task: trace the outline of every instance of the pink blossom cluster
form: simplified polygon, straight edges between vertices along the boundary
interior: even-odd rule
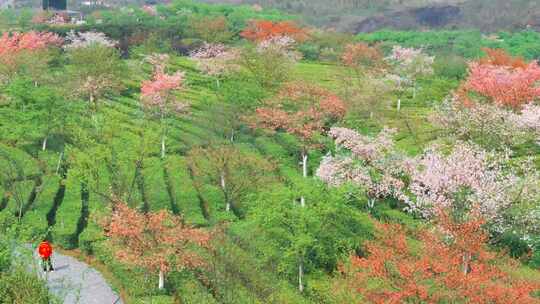
[[[158,108],[162,114],[171,106],[173,111],[181,112],[185,109],[185,105],[174,102],[172,96],[173,91],[181,89],[184,81],[184,73],[180,72],[171,75],[159,72],[156,72],[153,76],[153,80],[144,81],[141,86],[141,95],[144,106],[150,108]]]
[[[289,36],[279,35],[281,36],[273,36],[267,39],[262,41],[257,44],[257,52],[263,54],[266,52],[272,52],[279,53],[283,55],[290,60],[294,61],[298,61],[302,59],[302,55],[294,50],[294,46],[296,43],[295,39]]]
[[[371,179],[366,167],[357,166],[351,157],[341,156],[334,157],[330,155],[326,155],[322,160],[318,169],[317,168],[316,176],[326,183],[331,186],[339,186],[345,183],[350,182],[361,185],[371,185]]]
[[[524,113],[520,115],[510,110],[488,103],[477,104],[471,107],[465,106],[454,98],[445,100],[439,107],[430,117],[430,121],[460,139],[469,139],[486,148],[491,149],[498,149],[507,146],[512,146],[524,143],[532,137],[530,133],[527,129],[528,114]]]
[[[143,11],[149,15],[153,16],[157,16],[158,14],[156,6],[152,5],[143,5],[142,8]]]
[[[154,74],[164,74],[166,66],[170,58],[168,54],[153,53],[153,54],[148,55],[144,58],[143,62],[146,62],[152,65],[154,72]]]
[[[385,128],[374,138],[362,135],[353,130],[346,128],[332,127],[328,134],[335,139],[335,142],[338,147],[343,147],[353,153],[356,158],[363,160],[367,162],[371,162],[384,157],[384,155],[393,149],[393,142],[392,138],[396,132],[396,129]]]
[[[512,106],[514,107],[540,99],[540,85],[537,84],[540,80],[540,66],[535,62],[530,63],[524,68],[514,68],[503,66],[498,66],[478,63],[474,62],[469,65],[469,77],[464,86],[465,90],[473,91],[491,99],[497,104],[505,106]]]
[[[416,166],[410,174],[410,192],[416,196],[416,200],[410,202],[409,210],[421,214],[426,217],[432,216],[436,208],[443,207],[449,207],[455,204],[455,194],[461,191],[468,191],[466,202],[481,212],[486,219],[493,220],[506,208],[512,203],[512,187],[518,182],[519,178],[513,174],[504,172],[504,163],[508,162],[506,158],[500,159],[495,154],[489,153],[474,145],[458,141],[451,153],[447,155],[438,147],[427,150],[424,154],[416,158]]]
[[[215,44],[209,43],[204,43],[203,46],[196,50],[190,53],[190,57],[193,59],[210,59],[215,58],[221,56],[227,51],[227,47],[223,44],[218,44],[220,43]]]
[[[433,66],[435,57],[429,56],[424,53],[421,49],[407,48],[399,46],[394,46],[391,55],[385,59],[393,64],[398,74],[404,76],[406,75],[410,78],[415,78],[419,75],[428,75],[433,73]]]
[[[0,36],[0,57],[15,55],[23,51],[31,51],[44,49],[51,46],[59,46],[63,43],[63,39],[54,33],[38,32],[31,31],[31,32],[22,33],[16,32],[11,33],[5,32]]]
[[[239,69],[238,65],[234,63],[239,58],[239,52],[235,49],[230,49],[222,44],[211,44],[205,43],[201,48],[191,53],[190,56],[196,62],[199,69],[208,75],[213,76],[220,76]]]
[[[518,118],[519,124],[523,127],[533,131],[537,135],[540,143],[540,106],[532,103],[524,105]]]
[[[117,42],[108,38],[104,33],[91,31],[89,32],[77,32],[77,33],[72,30],[67,34],[66,39],[69,43],[63,47],[66,49],[72,49],[83,48],[88,47],[92,45],[100,45],[106,47],[115,47],[117,44]]]
[[[323,159],[316,173],[319,178],[326,183],[332,186],[338,186],[345,183],[352,183],[360,186],[366,189],[371,207],[376,198],[393,197],[404,202],[408,202],[409,198],[405,193],[406,185],[399,177],[404,174],[404,168],[408,167],[405,160],[393,151],[393,147],[392,136],[396,130],[386,128],[375,138],[360,135],[356,131],[344,128],[332,128],[329,133],[336,141],[336,145],[340,148],[344,148],[352,153],[350,155],[326,156]]]

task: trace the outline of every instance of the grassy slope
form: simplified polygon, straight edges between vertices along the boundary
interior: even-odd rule
[[[216,118],[211,110],[212,105],[218,102],[213,91],[214,81],[198,73],[191,62],[184,58],[176,58],[172,69],[186,70],[190,88],[181,96],[192,105],[190,115],[174,121],[169,137],[169,159],[164,163],[157,157],[148,158],[142,171],[145,178],[144,191],[152,210],[167,208],[182,214],[188,223],[200,226],[206,226],[215,219],[225,217],[219,195],[207,189],[199,196],[189,177],[184,157],[186,151],[191,147],[225,140],[209,122]],[[266,270],[257,272],[257,276],[249,275],[259,264],[250,248],[244,248],[231,239],[225,242],[230,248],[230,254],[215,259],[220,268],[230,265],[222,271],[242,274],[240,280],[231,282],[235,287],[234,296],[219,290],[219,276],[209,282],[201,281],[195,275],[174,280],[177,284],[176,293],[187,303],[235,303],[239,296],[249,303],[265,303],[283,293],[294,294],[294,287],[280,280],[275,273]],[[101,239],[99,228],[92,222],[81,227],[81,204],[80,185],[71,178],[68,171],[64,199],[57,197],[59,177],[54,174],[42,177],[46,183],[42,195],[26,216],[35,218],[36,231],[43,234],[43,225],[49,221],[51,212],[56,212],[56,227],[51,227],[54,234],[66,248],[81,246],[83,250],[92,251],[92,243]],[[432,103],[421,101],[421,95],[415,100],[406,100],[400,113],[396,112],[395,105],[389,100],[375,118],[356,121],[358,128],[367,133],[377,132],[384,124],[398,129],[398,146],[411,154],[419,152],[422,146],[433,138],[433,129],[427,121]],[[257,149],[262,155],[280,158],[283,164],[283,177],[289,180],[299,179],[300,175],[287,137],[262,137],[254,138],[248,133],[238,137],[247,145]],[[340,66],[305,62],[298,65],[294,72],[294,78],[317,83],[336,91],[345,72]],[[141,116],[136,95],[129,97],[121,97],[110,103],[105,110],[109,115],[118,119],[121,125],[120,138],[132,138],[139,128],[136,118]],[[137,286],[143,275],[130,272],[115,263],[109,266],[120,279],[115,281],[121,288],[136,294],[133,286]],[[100,198],[90,195],[90,218],[102,208]],[[258,290],[252,286],[264,286],[273,282],[280,287],[269,293]],[[23,168],[29,175],[38,173],[34,160],[27,160],[28,168]],[[19,157],[29,157],[23,150],[9,147],[10,153]],[[169,192],[163,170],[165,166],[170,173],[168,177],[174,188]],[[206,197],[209,204],[208,209],[211,214],[205,214],[200,197]],[[128,82],[135,85],[141,79],[136,72]],[[520,275],[540,275],[523,267]],[[151,151],[157,154],[158,146],[156,141],[150,141]],[[51,211],[58,198],[62,201],[57,210]],[[126,147],[120,139],[116,144],[119,150]],[[238,268],[232,268],[237,260],[241,260],[243,265]],[[110,182],[106,178],[100,187],[107,188]],[[157,130],[156,122],[145,126]],[[100,168],[103,176],[107,176],[104,168]],[[136,277],[127,279],[123,273]],[[32,221],[25,219],[25,223],[33,225]],[[304,300],[298,296],[297,304]]]

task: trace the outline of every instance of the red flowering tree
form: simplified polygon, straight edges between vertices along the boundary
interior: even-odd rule
[[[351,104],[351,110],[365,112],[369,113],[369,117],[372,118],[374,111],[384,98],[384,95],[390,91],[390,86],[382,79],[380,79],[380,75],[384,70],[385,66],[383,54],[377,46],[372,47],[365,43],[354,43],[346,46],[341,58],[342,64],[351,69],[351,75],[347,75],[345,80],[347,84],[345,88],[346,95]]]
[[[153,66],[154,72],[151,80],[143,81],[141,85],[141,100],[144,108],[150,111],[152,115],[158,118],[161,126],[161,157],[165,158],[166,148],[165,143],[167,131],[166,119],[170,113],[180,113],[185,111],[187,107],[186,104],[179,102],[175,96],[174,93],[182,89],[184,81],[184,73],[179,71],[174,74],[167,74],[165,71],[165,63],[168,59],[168,55],[161,55],[155,54],[146,58]]]
[[[301,42],[306,40],[308,36],[306,31],[298,26],[294,22],[288,21],[275,22],[266,20],[256,20],[249,22],[247,28],[242,31],[240,35],[244,38],[251,41],[256,42],[260,42],[274,38],[278,37],[285,36],[293,38],[296,42]]]
[[[163,288],[166,273],[175,268],[199,268],[205,265],[204,259],[193,250],[198,246],[207,247],[210,241],[210,234],[203,230],[190,227],[185,225],[180,217],[175,216],[164,210],[154,213],[143,214],[136,210],[129,208],[124,202],[117,202],[115,210],[110,218],[102,224],[115,249],[115,255],[121,261],[128,264],[144,268],[150,271],[159,273],[159,289]]]
[[[540,299],[532,297],[531,293],[540,288],[540,283],[510,276],[511,271],[503,271],[494,261],[496,255],[486,250],[485,242],[487,237],[482,228],[483,221],[478,219],[462,222],[456,222],[449,216],[445,215],[440,218],[438,232],[423,231],[419,234],[420,248],[411,246],[411,241],[402,226],[390,224],[380,225],[376,240],[366,244],[367,257],[352,256],[348,267],[343,267],[346,288],[359,293],[370,303],[408,303],[412,302],[433,303],[528,303],[540,303]]]
[[[532,102],[540,99],[540,67],[536,61],[528,63],[524,62],[521,58],[515,58],[500,50],[486,50],[488,56],[480,61],[470,63],[469,68],[469,77],[458,91],[458,97],[467,105],[472,105],[480,98],[504,107],[508,107],[518,110],[524,104]]]
[[[384,63],[383,59],[384,59],[382,52],[376,47],[372,47],[365,43],[357,43],[353,44],[350,44],[346,46],[341,58],[341,60],[344,65],[352,68],[360,74],[362,74],[370,69],[373,69],[377,70],[383,67]]]
[[[300,139],[301,145],[300,153],[301,155],[303,176],[307,178],[308,172],[307,162],[309,150],[319,145],[315,137],[327,131],[332,124],[343,118],[346,113],[346,107],[344,102],[336,95],[322,88],[312,85],[300,83],[291,83],[284,86],[276,97],[266,101],[264,105],[257,109],[254,116],[250,120],[251,127],[255,129],[260,128],[273,132],[280,131],[286,132],[295,136]],[[303,197],[301,201],[303,207],[305,203]]]

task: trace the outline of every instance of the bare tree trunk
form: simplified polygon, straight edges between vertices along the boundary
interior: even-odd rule
[[[230,139],[231,143],[234,143],[235,137],[235,132],[234,128],[231,128],[231,132]]]
[[[159,280],[158,287],[161,291],[164,287],[165,278],[164,273],[161,269],[159,272]]]

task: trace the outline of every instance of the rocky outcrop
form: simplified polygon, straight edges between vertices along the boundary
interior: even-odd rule
[[[358,23],[353,30],[355,32],[370,32],[385,28],[408,29],[415,29],[419,27],[439,28],[443,27],[447,27],[453,24],[458,24],[463,18],[460,7],[456,6],[447,5],[445,6],[433,6],[417,8],[394,12],[378,16],[370,17]]]

